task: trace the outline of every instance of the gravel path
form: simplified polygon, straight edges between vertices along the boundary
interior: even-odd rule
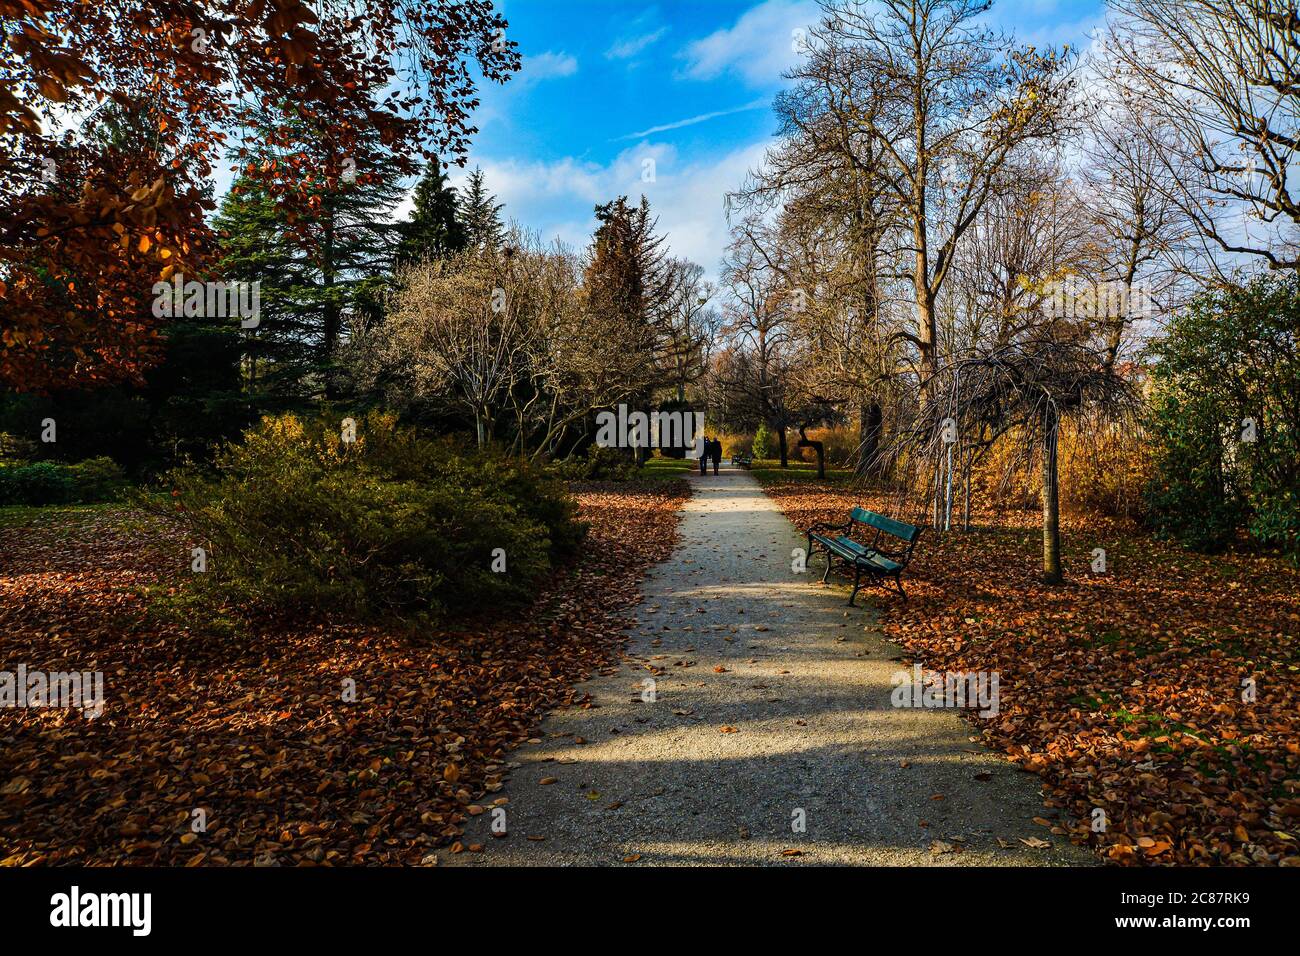
[[[441,853],[441,865],[764,865],[768,864],[943,865],[1052,865],[1092,863],[1092,856],[1031,820],[1045,815],[1034,778],[971,743],[971,731],[953,711],[891,707],[892,675],[904,667],[897,648],[882,638],[870,608],[846,608],[847,588],[820,586],[821,563],[799,575],[792,571],[791,551],[807,544],[747,472],[727,468],[719,476],[693,477],[695,495],[684,508],[679,549],[648,578],[626,661],[616,672],[584,683],[592,705],[553,713],[533,742],[516,751],[507,787],[483,802],[505,796],[505,836],[491,837],[492,811],[470,818],[463,844],[484,844],[483,852]],[[654,679],[655,702],[642,701],[646,678]],[[1020,839],[1051,842],[1051,848],[1028,846]]]

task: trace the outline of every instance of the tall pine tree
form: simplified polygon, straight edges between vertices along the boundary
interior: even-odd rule
[[[504,228],[500,214],[504,206],[496,202],[496,197],[487,191],[481,168],[476,167],[462,188],[460,219],[464,227],[467,244],[472,248],[500,248],[504,237]]]
[[[605,308],[612,309],[627,322],[646,331],[651,339],[669,292],[662,237],[655,234],[657,222],[650,214],[648,202],[643,196],[638,206],[632,206],[624,196],[594,208],[599,225],[594,236],[590,260],[586,272],[586,283],[590,296]]]
[[[448,185],[446,174],[436,157],[429,164],[414,191],[414,206],[410,220],[402,224],[397,256],[399,264],[418,262],[424,259],[443,258],[462,250],[467,244],[466,230],[458,218],[456,191]]]
[[[657,222],[650,214],[648,202],[643,195],[639,206],[632,206],[625,197],[594,207],[598,222],[585,274],[588,308],[620,326],[619,338],[630,353],[638,357],[641,367],[637,382],[627,382],[637,392],[628,403],[649,412],[654,388],[663,376],[657,360],[664,335],[663,317],[669,294],[668,278],[663,247],[664,237],[655,235]],[[644,448],[637,451],[637,458],[644,456]]]
[[[240,177],[223,200],[214,224],[220,235],[220,279],[262,282],[260,324],[249,332],[245,378],[258,398],[270,403],[335,396],[339,387],[336,365],[340,343],[357,313],[373,312],[388,283],[399,234],[391,215],[402,195],[400,170],[389,152],[377,143],[358,155],[342,156],[325,126],[301,122],[273,133],[255,126],[238,155],[246,164],[289,163],[304,170],[301,188],[291,193],[272,196],[246,176]]]

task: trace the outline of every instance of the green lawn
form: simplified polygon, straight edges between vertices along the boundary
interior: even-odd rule
[[[791,460],[787,469],[780,468],[779,459],[754,460],[751,471],[761,483],[770,483],[788,481],[803,481],[818,482],[816,464]],[[825,484],[830,485],[846,485],[853,479],[852,469],[827,465]]]
[[[636,476],[637,480],[668,480],[680,478],[690,473],[698,467],[696,462],[688,459],[678,459],[654,457],[648,460]]]
[[[780,469],[779,459],[764,459],[753,462],[752,472],[759,481],[766,483],[795,480],[817,482],[816,465],[792,460],[787,469]],[[680,477],[698,470],[698,461],[689,459],[676,459],[655,457],[648,460],[637,477],[644,479],[659,479]],[[849,484],[854,474],[850,468],[827,466],[827,485]],[[722,461],[727,465],[730,459],[728,455]]]

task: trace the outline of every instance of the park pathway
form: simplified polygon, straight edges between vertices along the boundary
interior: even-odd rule
[[[506,796],[505,837],[491,837],[491,812],[470,818],[463,844],[484,844],[483,852],[439,853],[441,865],[727,865],[782,864],[935,865],[1054,865],[1091,862],[1092,856],[1031,820],[1044,815],[1036,780],[971,742],[972,731],[953,711],[893,708],[891,675],[904,668],[898,649],[881,636],[870,608],[846,608],[847,587],[819,585],[821,565],[795,574],[790,552],[807,544],[749,473],[726,467],[718,477],[692,475],[694,494],[683,510],[681,543],[672,557],[650,572],[624,665],[579,687],[593,698],[591,709],[569,708],[549,716],[535,740],[513,753],[509,781],[497,797]],[[654,702],[642,700],[648,677],[656,679]]]

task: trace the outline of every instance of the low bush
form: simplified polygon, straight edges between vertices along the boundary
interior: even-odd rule
[[[1150,438],[1141,428],[1133,424],[1094,420],[1090,419],[1068,421],[1062,428],[1059,449],[1059,483],[1062,509],[1073,514],[1135,518],[1142,516],[1146,506],[1145,490],[1151,479],[1153,466]]]
[[[858,429],[842,426],[807,429],[807,435],[810,440],[822,442],[826,465],[851,467],[857,460],[860,444]],[[817,457],[815,449],[809,447],[800,449],[797,445],[799,438],[796,431],[791,438],[791,457],[810,463],[816,463]]]
[[[67,467],[53,462],[42,462],[0,466],[0,504],[38,506],[69,503],[74,499],[75,491],[74,483]]]
[[[585,456],[578,456],[551,464],[550,471],[556,478],[573,481],[624,481],[636,477],[638,469],[631,453],[626,449],[590,445]]]
[[[1027,510],[1040,508],[1039,496],[1041,477],[1036,459],[1025,451],[1026,439],[1020,429],[1014,428],[997,440],[975,463],[971,470],[971,498],[973,502],[982,502],[995,509]]]
[[[249,603],[273,610],[338,611],[361,618],[394,614],[425,620],[525,601],[556,560],[575,551],[585,530],[575,519],[576,508],[560,484],[516,462],[459,450],[396,425],[393,418],[374,413],[357,426],[356,442],[343,443],[334,423],[304,423],[292,415],[265,419],[238,442],[219,451],[211,471],[190,467],[170,474],[176,513],[199,544],[211,550],[207,572],[195,576],[195,586],[204,597],[218,603]]]
[[[122,467],[110,458],[101,456],[83,461],[66,467],[73,484],[76,501],[88,503],[114,500],[122,496],[130,484]]]
[[[87,460],[74,465],[68,465],[46,461],[0,465],[0,505],[42,506],[75,503],[91,503],[114,500],[122,495],[128,484],[124,471],[111,459],[102,457]]]
[[[1058,454],[1058,482],[1062,512],[1078,516],[1138,518],[1144,513],[1146,502],[1145,490],[1153,468],[1149,439],[1137,425],[1087,417],[1067,420],[1061,426]],[[972,472],[972,499],[998,509],[1033,510],[1041,509],[1041,457],[1021,428],[1014,428],[997,440],[975,465]]]
[[[24,463],[36,457],[39,449],[38,443],[30,439],[4,430],[0,430],[0,463]]]

